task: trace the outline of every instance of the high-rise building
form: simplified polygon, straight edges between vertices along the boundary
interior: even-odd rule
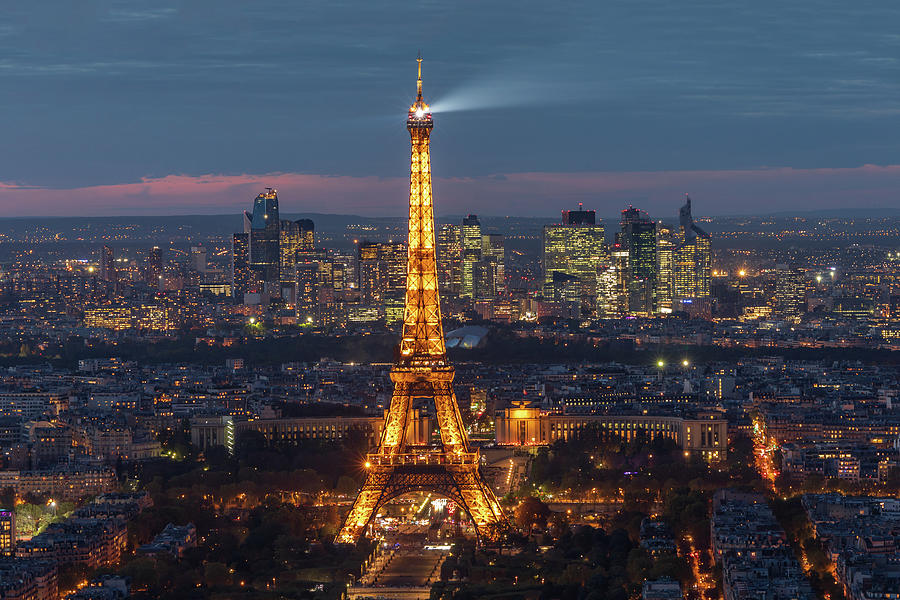
[[[315,247],[315,229],[314,222],[309,219],[300,219],[295,222],[299,230],[299,240],[298,249],[304,251],[312,251]]]
[[[249,257],[249,233],[233,233],[232,256],[232,293],[234,298],[239,301],[243,302],[245,294],[251,291],[251,282],[252,278]]]
[[[378,244],[378,259],[379,285],[385,298],[401,298],[405,292],[406,284],[407,247],[405,243],[389,241],[390,242]]]
[[[437,233],[438,274],[441,293],[446,297],[458,297],[461,290],[461,237],[460,226],[452,224],[444,224],[439,229]]]
[[[396,299],[402,297],[405,290],[407,255],[406,243],[390,241],[382,243],[366,241],[357,243],[357,261],[358,287],[362,304],[372,306],[381,304],[388,299]]]
[[[358,287],[361,302],[369,306],[380,302],[382,295],[379,283],[380,271],[378,264],[379,244],[374,242],[362,241],[357,244],[357,261]]]
[[[798,322],[806,312],[806,281],[802,270],[780,263],[776,268],[775,312],[778,317],[789,321]]]
[[[628,297],[629,313],[637,315],[650,316],[656,311],[657,262],[656,251],[657,246],[656,233],[656,224],[646,213],[635,208],[630,207],[622,212],[621,229],[619,241],[623,249],[628,251],[627,291]]]
[[[298,253],[295,264],[295,270],[297,282],[295,300],[298,322],[302,324],[318,322],[319,318],[320,263],[324,261],[324,253],[310,251]]]
[[[277,191],[266,187],[266,191],[261,193],[255,198],[252,213],[245,212],[245,228],[249,234],[249,262],[251,269],[257,272],[261,280],[269,286],[277,286],[280,282],[280,266],[281,262],[280,243],[280,222]]]
[[[576,278],[580,281],[582,300],[579,306],[591,313],[596,300],[597,286],[597,268],[607,262],[604,228],[602,224],[596,223],[595,212],[582,210],[580,206],[579,211],[563,211],[561,224],[547,225],[543,227],[541,260],[546,296],[553,294],[548,286],[552,286],[554,279],[554,273],[562,273]]]
[[[480,297],[492,299],[498,295],[503,295],[506,291],[505,248],[505,240],[503,234],[492,233],[482,235],[482,261],[488,262],[491,273],[492,286],[490,295],[480,295]]]
[[[474,265],[482,258],[482,236],[480,222],[477,215],[471,214],[462,220],[461,229],[461,296],[471,298],[475,297],[474,282]]]
[[[15,554],[16,536],[15,511],[11,508],[9,509],[0,509],[0,556],[12,556]]]
[[[577,211],[573,210],[562,210],[562,223],[566,225],[592,225],[596,224],[596,213],[592,210],[583,210],[583,203],[579,203],[579,208]]]
[[[285,220],[281,221],[279,237],[280,267],[280,275],[283,287],[293,287],[296,280],[295,268],[298,252],[305,251],[311,251],[315,249],[314,222],[308,219],[302,219],[295,221]]]
[[[323,249],[301,250],[297,253],[295,269],[297,277],[296,291],[297,322],[302,325],[321,325],[328,326],[339,325],[345,322],[344,307],[344,294],[346,287],[346,266],[343,261],[335,258]]]
[[[353,250],[343,251],[333,250],[332,253],[333,260],[343,266],[343,290],[347,291],[351,289],[356,289],[358,282],[358,277],[356,265],[356,251],[355,248]]]
[[[618,274],[615,264],[610,264],[598,266],[596,313],[599,318],[615,318],[620,316],[620,305],[619,282]]]
[[[687,195],[685,205],[681,207],[679,216],[681,241],[675,248],[673,266],[673,295],[676,300],[688,299],[692,301],[710,296],[711,269],[711,236],[696,225],[693,220],[691,210],[691,199]]]
[[[100,278],[105,281],[113,283],[116,283],[117,279],[117,274],[114,254],[112,248],[106,245],[103,245],[101,250],[100,265]]]
[[[163,270],[162,251],[158,246],[154,246],[150,251],[148,257],[147,266],[145,274],[145,280],[148,285],[154,288],[159,288],[163,274]]]
[[[207,272],[207,249],[201,245],[196,246],[192,246],[190,250],[191,268],[195,271],[202,274]]]
[[[672,309],[674,282],[674,257],[676,245],[672,228],[659,222],[657,228],[657,311],[661,313],[669,313]]]
[[[287,286],[291,286],[296,279],[295,267],[299,248],[300,238],[300,233],[299,226],[295,222],[288,220],[282,220],[280,225],[279,238],[279,271],[282,287]]]
[[[550,298],[553,302],[564,305],[567,309],[565,316],[569,318],[577,318],[581,316],[582,311],[583,291],[582,281],[578,277],[559,271],[552,273],[552,281],[549,286],[545,286],[545,290],[549,289],[552,294]]]
[[[473,290],[473,298],[480,300],[493,300],[497,297],[496,263],[490,260],[484,258],[472,264]]]

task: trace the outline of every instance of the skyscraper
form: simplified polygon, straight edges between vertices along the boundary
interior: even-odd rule
[[[609,298],[615,300],[615,316],[623,316],[629,314],[629,296],[628,292],[629,274],[629,251],[617,242],[611,247],[611,260],[616,280],[615,283],[615,294]]]
[[[206,273],[207,269],[207,251],[205,247],[201,245],[192,246],[190,250],[191,254],[191,268],[201,274]]]
[[[314,229],[314,222],[308,219],[302,219],[295,221],[285,220],[281,221],[279,237],[280,267],[280,276],[283,287],[292,287],[296,281],[295,267],[298,252],[313,250],[315,246]]]
[[[374,242],[362,241],[357,244],[357,263],[358,285],[360,300],[363,304],[372,305],[382,301],[382,291],[379,284],[380,272],[378,264],[379,244]]]
[[[458,297],[461,289],[461,237],[460,226],[452,224],[444,224],[437,231],[438,276],[441,292],[444,297]]]
[[[379,305],[389,299],[396,300],[401,298],[405,289],[407,254],[406,244],[392,241],[379,243],[365,240],[357,244],[357,261],[358,287],[360,294],[360,301],[367,305]]]
[[[797,323],[806,312],[806,283],[803,271],[797,268],[783,264],[777,264],[776,269],[775,314],[783,319]]]
[[[101,250],[100,265],[100,278],[105,281],[113,283],[117,283],[117,275],[114,254],[112,248],[106,245],[103,245]]]
[[[309,251],[315,249],[315,226],[313,221],[309,219],[300,219],[295,222],[299,230],[299,250]]]
[[[506,292],[505,247],[505,239],[502,234],[492,233],[482,235],[482,261],[486,261],[489,265],[489,270],[491,271],[492,289],[490,295],[481,297],[493,298]]]
[[[610,264],[606,265],[602,265],[598,268],[596,313],[599,318],[614,318],[620,316],[619,280],[615,264]]]
[[[385,298],[401,299],[405,291],[406,283],[407,248],[406,243],[389,241],[378,245],[378,254],[379,286]]]
[[[627,280],[629,313],[646,316],[652,315],[656,311],[657,261],[656,250],[657,246],[656,233],[656,224],[646,213],[635,208],[630,207],[622,212],[621,229],[619,241],[624,250],[628,250],[628,269]]]
[[[288,220],[282,220],[280,224],[279,239],[279,272],[282,288],[292,286],[296,280],[296,275],[295,268],[300,240],[300,232],[299,227],[295,222]]]
[[[297,280],[296,295],[297,318],[300,325],[321,325],[328,326],[339,325],[346,322],[345,315],[344,293],[346,284],[346,269],[344,263],[332,256],[324,249],[298,251],[295,268]]]
[[[657,300],[656,307],[658,312],[665,313],[671,312],[672,307],[674,283],[674,257],[676,245],[672,228],[659,222],[657,228]]]
[[[249,233],[233,233],[232,256],[232,295],[238,301],[243,302],[245,294],[251,291],[251,270],[249,260]]]
[[[298,321],[299,324],[317,323],[319,319],[320,264],[324,259],[323,253],[313,251],[298,252],[295,264],[295,269],[297,284],[295,301]]]
[[[583,210],[583,203],[579,203],[579,207],[578,210],[562,210],[562,223],[568,225],[592,225],[596,224],[596,215],[594,210]]]
[[[709,235],[695,224],[692,217],[690,196],[686,196],[686,204],[681,207],[679,216],[681,241],[674,251],[673,272],[673,295],[676,301],[690,300],[692,302],[698,299],[707,298],[710,294],[711,268],[711,239]]]
[[[604,228],[602,224],[596,224],[595,211],[585,211],[580,206],[578,211],[562,211],[562,223],[543,226],[541,263],[546,296],[560,295],[550,289],[554,281],[554,273],[562,273],[577,278],[580,283],[583,299],[579,304],[591,313],[596,300],[598,267],[607,262]],[[571,283],[565,280],[567,286],[571,289]]]
[[[245,227],[249,236],[249,262],[251,269],[255,270],[263,282],[269,286],[277,286],[280,282],[280,265],[281,261],[280,244],[280,236],[281,222],[279,216],[279,211],[277,191],[266,187],[266,191],[261,193],[255,198],[252,213],[245,213]]]
[[[160,285],[160,281],[163,275],[162,251],[158,246],[154,246],[149,252],[145,274],[145,280],[148,285],[153,288],[158,288]]]
[[[482,236],[480,222],[477,215],[471,214],[462,220],[461,231],[461,289],[460,296],[469,298],[473,298],[475,294],[474,285],[474,265],[482,258]]]

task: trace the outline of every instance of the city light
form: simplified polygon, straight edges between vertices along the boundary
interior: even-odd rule
[[[112,596],[116,587],[146,597],[330,594],[350,598],[444,595],[539,595],[602,595],[708,599],[783,591],[805,599],[873,582],[900,589],[900,575],[889,568],[900,556],[890,539],[900,506],[900,216],[869,216],[870,196],[849,195],[839,172],[817,201],[829,211],[807,215],[805,193],[768,216],[738,203],[753,191],[680,175],[653,192],[605,194],[611,198],[645,198],[643,207],[599,203],[598,211],[578,201],[605,186],[587,185],[579,162],[480,179],[481,192],[466,196],[465,156],[430,153],[434,126],[453,140],[467,130],[436,122],[424,96],[420,57],[415,101],[388,120],[409,133],[408,207],[387,200],[406,167],[360,179],[348,176],[367,148],[391,148],[391,131],[372,139],[375,100],[319,85],[316,93],[366,108],[347,120],[316,109],[293,118],[329,119],[329,136],[307,136],[299,153],[339,164],[332,176],[286,174],[262,152],[236,186],[203,176],[227,205],[249,185],[245,205],[221,217],[199,198],[121,195],[123,210],[149,211],[144,201],[172,207],[173,217],[94,217],[72,200],[78,216],[0,223],[0,346],[4,350],[0,376],[0,578],[11,597],[55,597],[85,587],[84,597]],[[519,139],[530,130],[529,115],[515,113],[469,122],[488,139]],[[334,214],[353,193],[367,196],[356,215]],[[580,127],[577,101],[557,119]],[[843,196],[859,199],[844,216],[831,211]],[[218,127],[219,137],[246,130],[238,121]],[[671,188],[692,181],[698,203]],[[551,88],[559,96],[579,96],[579,85]],[[375,157],[375,170],[391,169],[391,157]],[[153,20],[156,28],[183,17],[180,13]],[[432,188],[432,178],[457,177],[455,183]],[[532,140],[540,150],[557,138]],[[516,211],[502,204],[517,193]],[[767,192],[757,206],[775,206]],[[275,182],[288,192],[280,205]]]

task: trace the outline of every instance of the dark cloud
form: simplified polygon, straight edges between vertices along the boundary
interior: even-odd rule
[[[291,2],[224,0],[51,0],[5,7],[0,17],[0,113],[4,134],[0,149],[0,180],[61,189],[120,184],[177,174],[299,173],[359,177],[397,177],[405,173],[408,141],[402,118],[414,90],[414,54],[421,48],[425,56],[425,91],[438,111],[434,149],[435,170],[447,178],[484,177],[495,173],[736,170],[775,166],[811,169],[897,163],[900,85],[900,6],[890,2],[821,0],[735,2],[644,0],[566,3],[490,2]]]

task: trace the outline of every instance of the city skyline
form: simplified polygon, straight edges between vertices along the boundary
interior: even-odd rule
[[[200,5],[97,2],[81,8],[60,3],[8,11],[0,25],[0,49],[4,56],[0,94],[7,116],[7,144],[0,151],[0,207],[7,216],[221,213],[240,207],[258,186],[282,189],[286,211],[305,212],[325,202],[350,214],[402,214],[404,206],[403,138],[396,135],[405,59],[420,47],[431,63],[435,112],[443,116],[434,189],[447,213],[481,212],[487,200],[498,214],[546,215],[546,204],[585,202],[607,215],[630,203],[658,213],[664,200],[688,192],[717,206],[715,214],[740,214],[751,200],[760,214],[778,209],[893,208],[900,172],[890,131],[896,122],[897,9],[886,4],[863,12],[839,5],[805,2],[784,11],[761,4],[732,13],[700,4],[635,6],[616,4],[511,10],[505,4],[460,7],[388,5],[373,11],[361,6],[345,15],[327,6],[286,10],[263,3],[252,8],[220,2],[214,16]],[[442,24],[440,34],[413,33],[414,19]],[[492,127],[504,130],[502,138],[485,138]],[[577,113],[579,128],[561,125]]]
[[[888,600],[900,592],[900,204],[900,164],[892,165],[900,7],[848,8],[834,1],[737,5],[616,0],[596,5],[477,3],[291,4],[153,0],[52,1],[49,6],[10,9],[0,20],[0,99],[9,121],[0,155],[0,422],[0,600],[145,600],[166,599],[461,600]]]

